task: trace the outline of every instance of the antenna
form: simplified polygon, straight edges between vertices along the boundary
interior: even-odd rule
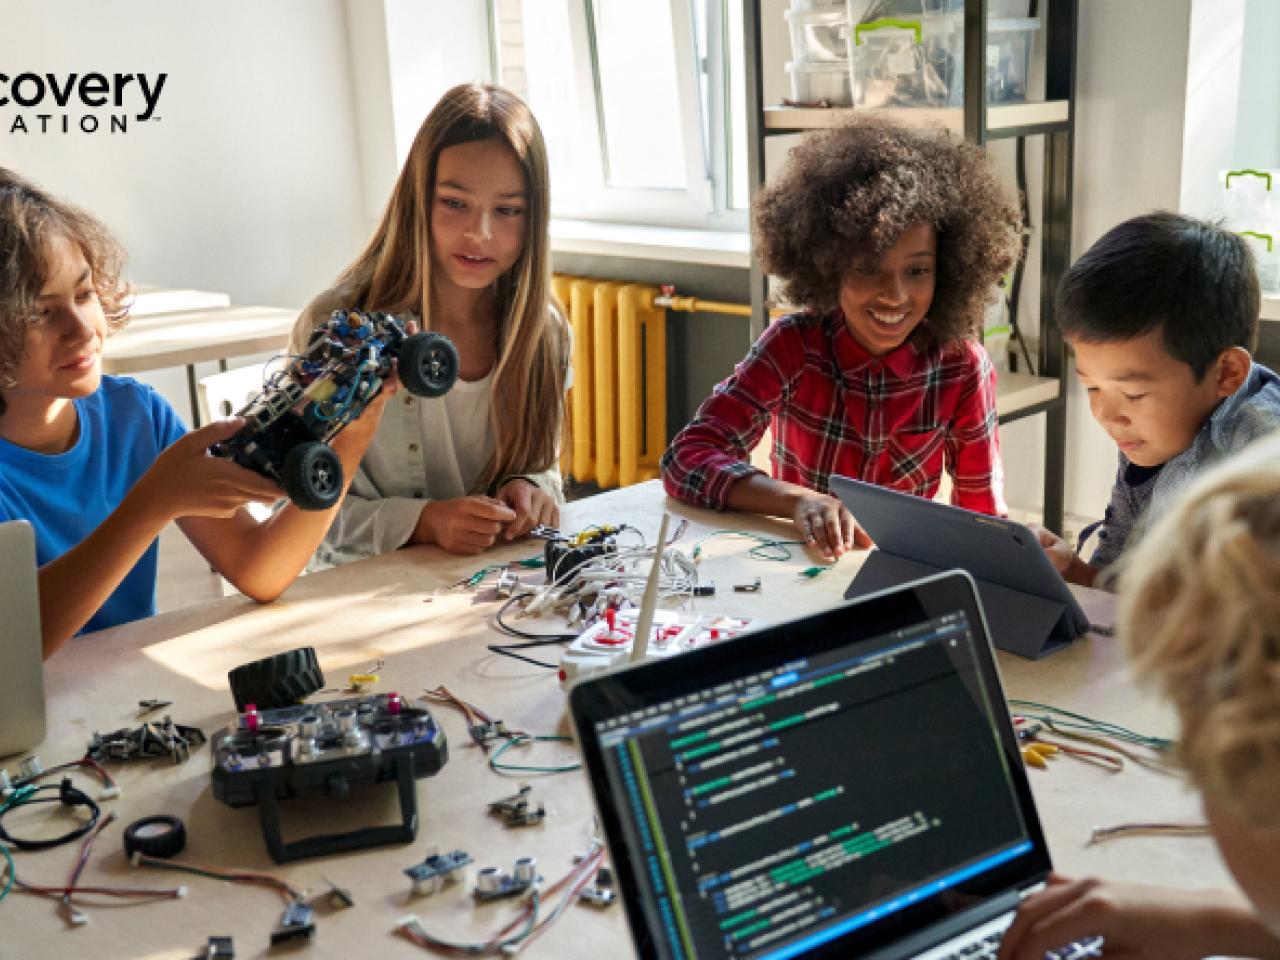
[[[630,661],[634,663],[642,661],[646,658],[657,600],[662,555],[665,547],[670,515],[664,511],[659,529],[651,568],[642,599],[639,616],[636,625]]]

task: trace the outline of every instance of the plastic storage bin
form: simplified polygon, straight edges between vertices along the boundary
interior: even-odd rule
[[[944,14],[963,14],[966,0],[848,0],[848,9],[851,22],[857,23],[887,17],[915,17]],[[1029,16],[1030,0],[987,0],[987,16],[989,20],[1024,18]],[[801,3],[806,3],[805,9],[812,8],[819,0],[793,0],[791,9],[801,9]]]
[[[849,23],[846,8],[840,7],[804,11],[788,10],[785,15],[790,27],[793,61],[800,63],[833,62],[843,64],[847,63]]]
[[[1280,294],[1280,233],[1275,234],[1258,230],[1241,230],[1237,233],[1246,240],[1254,255],[1261,292],[1268,295]]]
[[[1222,171],[1219,178],[1222,189],[1222,205],[1224,214],[1231,223],[1246,226],[1274,223],[1280,210],[1280,170],[1245,168]]]
[[[847,11],[847,0],[791,0],[790,10],[794,12],[823,10],[827,11],[838,10],[842,12]]]
[[[824,102],[832,106],[847,106],[852,104],[850,84],[851,75],[848,63],[842,60],[838,62],[819,62],[813,63],[787,62],[785,68],[790,77],[792,93],[791,102],[797,104],[815,104]]]
[[[860,107],[935,107],[958,106],[963,103],[964,63],[963,14],[950,13],[909,18],[890,17],[854,23],[848,37],[853,105]],[[1025,101],[1033,39],[1039,28],[1038,19],[990,20],[987,25],[986,68],[986,89],[988,102]]]

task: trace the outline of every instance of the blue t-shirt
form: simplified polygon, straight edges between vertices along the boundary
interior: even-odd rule
[[[42,565],[57,558],[84,540],[117,506],[163,450],[187,431],[172,407],[150,387],[130,378],[103,376],[99,389],[90,396],[73,401],[79,418],[79,436],[71,450],[53,455],[34,452],[0,439],[0,520],[26,519],[35,529],[38,562]],[[92,632],[155,614],[158,543],[154,541],[146,552],[81,632]]]

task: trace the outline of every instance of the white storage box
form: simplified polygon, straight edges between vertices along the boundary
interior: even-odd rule
[[[790,27],[793,61],[800,63],[832,62],[847,64],[849,23],[847,12],[844,6],[833,9],[820,9],[807,11],[787,10],[785,15]]]
[[[1260,285],[1262,293],[1268,295],[1280,294],[1280,236],[1260,230],[1238,230],[1238,234],[1245,239],[1254,255]]]
[[[850,85],[850,70],[847,61],[810,63],[786,62],[785,69],[790,76],[792,93],[791,102],[795,104],[815,104],[824,103],[831,106],[847,106],[852,103]]]
[[[829,12],[835,10],[843,12],[847,10],[847,0],[792,0],[790,10],[795,12],[824,10]]]
[[[935,107],[958,106],[963,103],[964,53],[963,15],[953,13],[912,18],[887,18],[854,24],[848,36],[853,104],[860,107]],[[990,20],[987,25],[986,86],[988,102],[1025,101],[1032,46],[1039,24],[1036,19]]]
[[[1271,224],[1279,218],[1280,206],[1276,196],[1280,193],[1280,170],[1244,168],[1223,171],[1218,178],[1222,189],[1222,204],[1223,212],[1230,223],[1246,227],[1255,227],[1260,224]]]
[[[848,0],[848,9],[851,22],[857,23],[887,17],[915,17],[944,14],[964,14],[966,0]],[[987,0],[987,16],[989,20],[1024,18],[1029,16],[1030,0]],[[812,8],[819,0],[793,0],[792,9]]]

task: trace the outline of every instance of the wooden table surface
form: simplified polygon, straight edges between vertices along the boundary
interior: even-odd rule
[[[284,904],[275,893],[259,888],[128,866],[119,845],[123,826],[142,816],[165,813],[184,819],[190,839],[179,859],[207,865],[272,871],[311,891],[324,891],[326,878],[353,892],[354,909],[318,912],[314,956],[410,957],[423,951],[392,933],[398,917],[413,911],[434,934],[453,939],[481,939],[504,925],[517,909],[513,901],[477,906],[466,883],[429,898],[411,898],[403,871],[433,850],[468,849],[478,865],[509,868],[518,855],[536,856],[542,875],[555,880],[570,868],[570,857],[587,846],[593,819],[591,797],[581,773],[531,779],[548,812],[542,826],[508,831],[486,813],[487,802],[514,793],[518,781],[490,772],[456,711],[433,709],[449,740],[449,762],[437,776],[417,782],[421,826],[415,842],[276,867],[266,853],[255,808],[230,809],[211,795],[207,745],[178,767],[159,759],[114,768],[124,793],[107,807],[121,818],[99,838],[81,883],[189,888],[186,899],[126,907],[85,907],[91,923],[75,929],[63,921],[55,902],[13,892],[0,907],[0,957],[191,958],[211,935],[234,935],[237,958],[264,956]],[[225,673],[238,664],[303,645],[315,646],[329,684],[335,687],[376,659],[386,660],[381,688],[412,696],[440,683],[512,725],[536,733],[565,732],[564,698],[554,672],[491,654],[493,590],[434,593],[486,564],[540,553],[541,542],[519,542],[477,558],[460,558],[421,546],[301,578],[275,603],[264,607],[236,596],[77,639],[46,665],[50,735],[38,751],[47,767],[81,755],[91,733],[135,725],[139,699],[168,698],[174,720],[213,732],[235,719]],[[1117,775],[1065,758],[1030,774],[1056,866],[1062,871],[1197,886],[1225,884],[1227,875],[1207,838],[1129,839],[1086,847],[1090,827],[1128,820],[1198,820],[1198,802],[1180,782],[1131,765]],[[1007,694],[1066,706],[1150,733],[1169,734],[1172,716],[1131,685],[1114,638],[1091,636],[1036,664],[1000,654]],[[696,610],[780,621],[837,602],[860,560],[853,554],[813,581],[797,574],[816,560],[799,552],[787,563],[749,559],[746,540],[720,537],[705,544],[700,578],[718,583],[717,596],[696,601]],[[676,546],[686,549],[711,530],[737,527],[790,537],[790,526],[758,518],[690,509],[665,498],[657,481],[569,504],[560,525],[571,532],[596,523],[629,523],[654,538],[663,508],[692,522]],[[574,906],[526,955],[598,959],[632,955],[622,910]],[[337,801],[303,800],[282,803],[286,839],[395,821],[397,810],[390,784]],[[19,875],[30,883],[62,884],[76,852],[74,844],[47,852],[17,853]],[[564,763],[575,756],[572,746],[557,744],[507,754],[516,762]],[[1110,597],[1081,590],[1081,600],[1095,623],[1109,617]],[[760,576],[759,594],[733,593],[730,585]],[[524,576],[541,583],[540,570]]]

